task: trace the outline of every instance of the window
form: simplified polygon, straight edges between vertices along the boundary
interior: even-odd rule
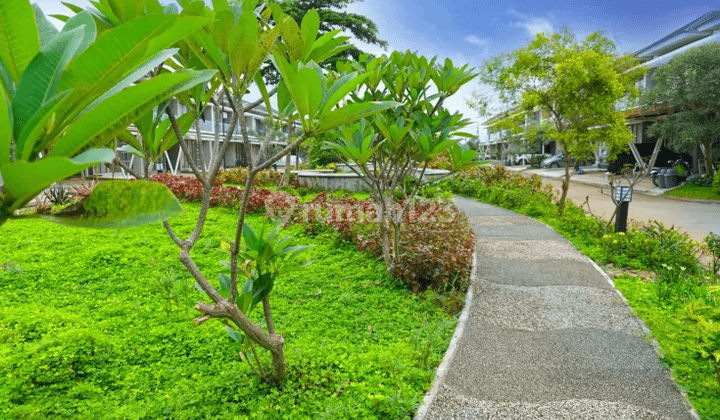
[[[264,137],[267,131],[266,124],[262,121],[258,119],[255,120],[256,126],[256,131],[259,137]]]

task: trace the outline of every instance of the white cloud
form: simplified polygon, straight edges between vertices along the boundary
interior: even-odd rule
[[[487,45],[487,40],[482,39],[478,37],[475,35],[469,35],[465,37],[465,41],[471,44],[476,45]]]
[[[512,25],[521,28],[525,29],[529,36],[532,37],[539,33],[546,33],[548,34],[554,32],[552,21],[548,18],[531,16],[521,13],[514,9],[508,10],[508,14],[516,18]],[[554,15],[548,15],[553,19]]]

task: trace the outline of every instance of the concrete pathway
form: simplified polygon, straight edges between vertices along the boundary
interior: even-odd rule
[[[513,212],[464,198],[456,198],[456,205],[469,217],[477,236],[476,254],[477,260],[476,277],[465,321],[445,364],[447,370],[438,375],[432,400],[418,412],[416,419],[690,419],[696,418],[665,369],[661,367],[654,349],[643,337],[644,327],[601,271],[566,240],[547,226]]]

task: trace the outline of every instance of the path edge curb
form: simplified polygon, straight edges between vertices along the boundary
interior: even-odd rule
[[[636,314],[633,306],[628,301],[612,280],[602,268],[593,260],[580,251],[580,252],[606,280],[611,285],[613,289],[620,297],[625,304],[633,310],[633,316],[640,325],[646,337],[649,337],[651,347],[653,348],[659,360],[661,356],[661,346],[652,335],[651,331],[640,316]],[[663,366],[670,374],[670,378],[676,388],[680,393],[691,416],[696,420],[701,420],[700,416],[690,402],[687,393],[679,385],[676,380],[672,375],[673,371],[669,366]]]
[[[473,252],[471,271],[470,282],[466,296],[464,307],[461,313],[453,335],[441,363],[436,371],[435,379],[431,388],[425,395],[422,403],[418,409],[416,414],[412,420],[424,420],[442,385],[445,377],[454,358],[460,338],[462,337],[469,314],[470,309],[473,299],[473,291],[477,277],[477,249],[475,248]]]
[[[531,218],[546,226],[562,237],[584,257],[588,260],[588,261],[602,276],[606,280],[613,290],[628,307],[632,309],[634,318],[639,324],[644,335],[649,338],[650,345],[660,360],[661,355],[661,346],[652,335],[650,330],[647,326],[642,318],[636,313],[634,308],[603,269],[593,260],[577,248],[573,243],[560,233],[553,227],[537,219]],[[696,420],[701,420],[700,416],[690,402],[687,393],[679,385],[676,380],[672,375],[673,371],[669,366],[662,366],[670,374],[669,376],[675,388],[682,396],[686,407],[690,415]],[[529,217],[516,212],[520,216]]]

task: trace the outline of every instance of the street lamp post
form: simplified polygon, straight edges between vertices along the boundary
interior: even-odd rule
[[[615,189],[615,202],[620,203],[616,217],[615,232],[626,232],[629,203],[632,198],[632,188],[628,186],[617,186]]]

